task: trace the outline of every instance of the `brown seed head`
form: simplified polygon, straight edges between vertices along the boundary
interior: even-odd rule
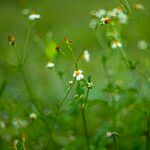
[[[9,35],[7,36],[8,42],[11,46],[15,46],[16,41],[16,37],[13,35]]]

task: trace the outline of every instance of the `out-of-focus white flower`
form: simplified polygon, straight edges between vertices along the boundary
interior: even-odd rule
[[[138,41],[137,45],[138,49],[144,50],[148,48],[148,44],[145,40],[142,40]]]
[[[82,75],[83,71],[81,70],[76,70],[78,71],[74,71],[73,75],[74,79],[75,77],[77,81],[82,80],[84,77],[83,73]]]
[[[118,14],[118,18],[120,22],[120,23],[125,24],[127,23],[128,17],[125,13],[120,13]]]
[[[114,132],[109,132],[111,131],[107,132],[106,131],[106,136],[109,138],[114,136],[118,136],[118,133]]]
[[[16,138],[13,143],[14,143],[15,146],[16,144],[16,147],[19,142],[18,138],[17,140]]]
[[[111,13],[109,13],[110,16],[115,17],[119,19],[120,23],[124,24],[127,23],[128,17],[125,12],[124,12],[122,7],[117,7],[119,8],[114,8]]]
[[[32,13],[34,14],[30,14],[28,18],[28,19],[32,21],[37,20],[41,18],[40,14]]]
[[[85,61],[89,62],[90,60],[90,54],[88,50],[85,50],[83,56],[85,60]]]
[[[116,17],[116,13],[112,12],[114,11],[109,10],[107,13],[107,16],[110,17]]]
[[[138,10],[140,10],[144,11],[145,8],[144,8],[143,4],[137,3],[136,5],[135,3],[135,8]]]
[[[114,76],[114,70],[112,69],[108,69],[108,72],[107,72],[109,76]]]
[[[55,64],[51,62],[48,62],[46,66],[46,68],[47,68],[51,69],[55,67]]]
[[[123,13],[123,11],[122,7],[118,7],[116,8],[115,8],[112,10],[113,14],[117,15],[121,13]]]
[[[103,17],[101,20],[102,24],[105,25],[109,23],[110,22],[110,18],[106,16],[107,17]]]
[[[22,12],[23,15],[29,15],[31,11],[29,10],[31,9],[23,9]]]
[[[96,10],[95,16],[100,19],[105,16],[107,12],[105,11],[107,10],[101,9],[97,11]]]
[[[37,119],[37,115],[34,113],[32,113],[28,116],[30,116],[30,118],[34,120]]]
[[[6,127],[6,125],[4,121],[0,121],[0,127],[3,129],[7,128]]]
[[[122,43],[119,41],[117,40],[112,42],[111,46],[113,49],[120,48],[122,47]]]
[[[93,29],[95,29],[97,27],[98,23],[98,19],[92,19],[91,21],[90,19],[89,27]]]
[[[111,137],[112,136],[112,132],[107,132],[106,135],[107,137]]]
[[[16,128],[18,129],[19,128],[24,128],[28,126],[28,121],[26,120],[15,119],[12,121],[12,125]]]

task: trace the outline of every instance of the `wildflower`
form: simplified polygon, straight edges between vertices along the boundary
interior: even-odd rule
[[[6,127],[6,125],[4,121],[0,121],[0,127],[3,129],[7,128]]]
[[[47,68],[51,69],[55,67],[55,64],[51,62],[48,62],[46,66],[46,68]]]
[[[77,81],[78,79],[78,81],[83,79],[84,77],[83,73],[82,75],[83,71],[81,70],[76,70],[78,71],[74,71],[73,76],[74,77],[75,77]]]
[[[110,22],[110,18],[106,16],[107,17],[103,17],[101,20],[103,25],[105,25],[109,23]]]
[[[92,89],[93,87],[93,83],[91,82],[92,83],[88,83],[88,88]]]
[[[123,13],[123,8],[122,7],[118,7],[116,8],[115,8],[111,11],[116,15],[117,15],[121,13]]]
[[[106,15],[106,10],[102,9],[98,10],[96,13],[95,11],[95,16],[100,19]]]
[[[13,148],[17,150],[17,146],[19,142],[18,138],[17,140],[16,138],[13,142]]]
[[[135,5],[135,9],[144,11],[144,7],[143,4],[138,3],[136,4]]]
[[[111,46],[113,49],[117,48],[121,48],[122,47],[122,43],[120,41],[116,40],[117,41],[113,41]]]
[[[90,19],[89,27],[93,29],[95,29],[97,27],[98,23],[98,19],[92,19],[91,21]]]
[[[120,22],[120,23],[125,24],[127,23],[128,17],[125,13],[120,13],[118,16],[118,18]]]
[[[23,9],[22,12],[23,15],[28,15],[30,13],[30,9]]]
[[[90,60],[90,55],[88,51],[89,50],[85,50],[83,56],[85,60],[85,61],[89,62]]]
[[[112,136],[112,132],[107,132],[106,135],[107,137],[111,137]]]
[[[110,132],[110,131],[106,133],[106,135],[108,138],[116,136],[118,136],[118,133],[114,132]]]
[[[14,35],[9,35],[7,36],[8,42],[11,46],[15,46],[16,38]]]
[[[32,120],[33,120],[37,119],[37,115],[34,113],[32,113],[29,115]]]
[[[115,8],[113,9],[111,14],[113,14],[113,16],[118,18],[121,24],[122,23],[123,24],[127,23],[128,17],[126,14],[126,13],[123,12],[123,8],[121,7],[117,7],[119,8]]]
[[[28,126],[28,121],[26,120],[22,120],[15,118],[14,120],[13,118],[12,124],[14,127],[18,129],[19,128],[24,128]]]
[[[142,41],[138,41],[137,46],[139,49],[143,50],[147,49],[148,45],[148,43],[144,40],[140,40]]]
[[[107,16],[110,17],[116,17],[116,13],[112,12],[114,11],[109,10],[107,13]]]
[[[32,13],[34,14],[30,14],[28,17],[28,19],[32,21],[37,20],[41,18],[40,14]]]

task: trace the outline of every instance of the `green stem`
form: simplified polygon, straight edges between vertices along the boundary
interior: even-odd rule
[[[88,134],[87,126],[85,114],[85,110],[83,108],[81,111],[83,124],[84,132],[86,141],[87,149],[88,150],[90,149],[90,144]]]
[[[16,68],[16,66],[10,62],[9,63],[8,59],[1,55],[0,56],[1,58],[12,67],[15,68]]]
[[[94,32],[90,37],[88,41],[83,47],[83,48],[80,52],[77,58],[76,59],[75,63],[77,68],[78,65],[78,62],[80,58],[81,58],[84,51],[91,42],[93,40],[93,36],[94,37],[97,30],[97,27],[94,31]]]
[[[116,142],[116,138],[114,134],[113,136],[114,148],[114,150],[117,150]]]
[[[87,149],[88,150],[90,149],[90,143],[88,133],[87,125],[85,113],[85,109],[88,98],[89,93],[89,89],[88,87],[86,95],[85,100],[84,106],[81,108],[81,112],[83,125],[85,137]]]
[[[150,146],[150,114],[148,109],[147,120],[147,126],[146,139],[146,150],[149,150]]]
[[[53,125],[52,123],[51,130],[51,134],[53,131],[54,127],[56,123],[56,121],[58,117],[60,111],[64,104],[66,100],[66,99],[71,91],[75,83],[76,79],[75,78],[72,84],[69,88],[67,92],[62,100],[59,105],[57,109],[56,116],[55,114]]]
[[[29,25],[27,32],[24,45],[22,53],[22,59],[24,62],[25,57],[24,59],[25,51],[27,48],[27,47],[29,40],[31,32],[30,26]]]

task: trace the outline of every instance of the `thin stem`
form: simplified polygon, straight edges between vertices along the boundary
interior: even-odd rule
[[[0,56],[1,58],[11,66],[11,67],[16,68],[16,66],[10,62],[9,63],[8,59],[1,55]]]
[[[87,125],[85,113],[85,109],[88,98],[89,93],[89,89],[88,87],[87,91],[84,103],[84,105],[85,106],[81,107],[81,112],[83,125],[85,137],[87,149],[88,150],[90,149],[90,143],[88,133]]]
[[[90,37],[88,41],[83,47],[83,48],[80,52],[78,56],[78,58],[77,56],[75,63],[77,67],[78,63],[78,62],[82,55],[84,51],[93,39],[93,37],[94,37],[97,30],[97,27],[94,31],[94,32]]]
[[[114,113],[113,111],[114,114],[113,115],[113,125],[115,128],[115,121],[116,111],[115,98],[113,93],[111,91],[110,96],[111,99],[112,101]],[[111,81],[108,74],[106,65],[106,61],[105,63],[102,63],[105,75],[105,77],[107,81],[108,85],[111,85]],[[105,50],[101,43],[100,42],[97,38],[97,36],[95,36],[98,43],[99,47],[103,49],[103,52]]]
[[[22,59],[24,62],[24,57],[25,51],[27,48],[27,47],[29,40],[31,32],[30,26],[29,25],[27,32],[24,45],[22,53]]]
[[[147,125],[146,138],[146,150],[149,150],[150,146],[150,141],[149,143],[150,139],[150,116],[149,111],[148,109],[147,120]]]
[[[31,103],[34,104],[35,108],[36,108],[40,115],[40,118],[45,125],[46,129],[49,134],[48,135],[48,144],[50,140],[50,134],[51,134],[48,122],[47,121],[43,116],[44,116],[43,111],[42,113],[41,109],[36,102],[37,100],[37,99],[33,93],[33,91],[32,91],[28,82],[24,74],[23,70],[21,70],[21,73],[23,80],[24,83],[28,93],[29,94]],[[52,138],[51,137],[52,142],[54,142]]]
[[[21,60],[16,46],[14,46],[15,53],[17,57],[18,61],[19,66],[21,64]]]
[[[81,111],[83,124],[84,132],[86,141],[87,149],[88,150],[90,149],[90,146],[88,134],[87,125],[85,115],[85,110],[83,108]]]
[[[116,142],[116,138],[114,134],[113,136],[114,148],[114,150],[117,150]]]
[[[67,46],[71,53],[74,59],[74,62],[76,58],[73,50],[68,43]]]
[[[52,123],[51,130],[51,134],[53,131],[54,127],[56,123],[56,121],[58,117],[60,111],[66,100],[66,99],[71,91],[75,83],[76,79],[75,78],[72,84],[69,88],[67,92],[62,100],[59,105],[57,109],[56,116],[55,114],[53,125]]]

